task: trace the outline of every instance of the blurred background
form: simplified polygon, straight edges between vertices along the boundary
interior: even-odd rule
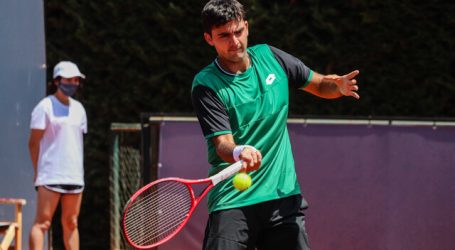
[[[199,14],[206,1],[196,0],[174,1],[166,0],[132,1],[110,0],[101,1],[75,0],[44,0],[37,8],[43,12],[45,43],[45,80],[40,75],[41,86],[37,88],[42,98],[51,80],[53,65],[62,60],[72,60],[87,77],[76,97],[86,107],[89,123],[89,132],[85,138],[85,167],[86,185],[79,224],[82,249],[106,249],[109,245],[109,179],[110,127],[112,122],[138,122],[142,113],[194,115],[190,98],[192,79],[197,72],[212,61],[216,55],[214,49],[205,43]],[[243,0],[250,28],[249,45],[268,43],[298,57],[309,67],[317,72],[343,74],[358,68],[361,72],[358,78],[361,99],[344,98],[337,100],[322,100],[297,90],[291,92],[290,116],[390,118],[394,117],[420,119],[453,119],[455,115],[455,6],[454,2],[437,0],[429,1],[356,0],[344,1],[310,0]],[[60,230],[54,230],[55,248],[59,249]],[[23,112],[28,118],[32,105]],[[1,36],[9,35],[0,31]]]

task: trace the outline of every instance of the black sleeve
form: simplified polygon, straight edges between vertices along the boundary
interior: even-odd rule
[[[231,129],[228,115],[224,105],[213,90],[207,87],[199,85],[192,89],[192,102],[198,118],[201,127],[204,135],[206,138],[218,134],[223,134],[223,132],[227,132],[231,133]]]
[[[306,86],[310,79],[309,79],[311,71],[302,61],[295,57],[281,50],[269,45],[270,48],[275,57],[288,76],[289,85],[300,88]]]

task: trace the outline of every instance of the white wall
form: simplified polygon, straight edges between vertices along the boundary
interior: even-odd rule
[[[27,144],[29,132],[30,113],[39,100],[45,96],[46,72],[44,18],[44,3],[40,0],[1,0],[0,5],[0,197],[8,197],[23,198],[27,200],[23,213],[23,224],[24,228],[23,239],[23,249],[28,249],[28,233],[35,213],[35,193],[32,182],[33,176],[32,167],[28,152]],[[0,219],[11,214],[12,209],[2,204],[0,208]]]

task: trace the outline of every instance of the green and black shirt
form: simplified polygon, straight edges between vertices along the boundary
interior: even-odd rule
[[[298,59],[274,47],[265,44],[249,47],[248,52],[251,59],[251,67],[241,74],[231,74],[223,70],[218,64],[216,60],[202,70],[195,76],[192,86],[192,101],[208,146],[208,161],[212,165],[208,175],[212,175],[229,165],[216,154],[211,137],[224,134],[232,134],[237,145],[251,145],[260,150],[263,156],[261,167],[256,171],[250,173],[254,184],[245,191],[241,192],[235,189],[232,184],[232,178],[220,183],[209,192],[208,199],[209,212],[226,209],[246,206],[262,202],[299,194],[300,190],[295,171],[294,162],[287,127],[287,123],[289,99],[289,86],[297,88],[303,87],[310,81],[313,72]]]

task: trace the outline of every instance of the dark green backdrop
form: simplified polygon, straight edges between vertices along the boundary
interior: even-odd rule
[[[205,2],[200,0],[171,1],[167,0],[130,1],[116,0],[97,1],[55,0],[45,0],[46,50],[49,78],[53,66],[60,60],[71,60],[77,63],[87,78],[78,96],[87,109],[89,122],[89,133],[86,137],[86,186],[80,220],[81,249],[107,249],[109,245],[108,177],[109,171],[109,127],[111,122],[137,122],[141,112],[170,113],[192,113],[190,90],[192,79],[195,73],[214,59],[214,50],[203,41],[199,14]],[[454,51],[455,29],[455,5],[447,1],[373,0],[329,1],[305,0],[245,0],[250,28],[250,44],[268,43],[299,57],[307,65],[318,72],[343,74],[358,68],[361,72],[358,78],[361,98],[358,102],[350,98],[329,101],[316,98],[297,90],[291,93],[291,115],[346,116],[455,117],[455,55]]]

